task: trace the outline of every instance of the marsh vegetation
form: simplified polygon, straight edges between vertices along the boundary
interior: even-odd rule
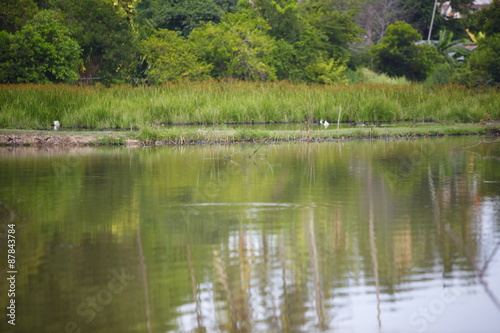
[[[477,122],[500,118],[500,91],[493,89],[473,90],[451,85],[438,87],[421,84],[370,84],[344,85],[294,84],[286,81],[262,83],[238,81],[205,81],[201,82],[184,81],[156,87],[144,87],[116,86],[108,88],[99,86],[41,85],[0,85],[0,104],[2,108],[0,115],[0,128],[49,129],[54,120],[59,120],[63,129],[141,129],[171,124],[212,124],[247,123],[315,122],[326,118],[331,124],[337,121],[358,123],[365,122],[369,123],[399,121]]]

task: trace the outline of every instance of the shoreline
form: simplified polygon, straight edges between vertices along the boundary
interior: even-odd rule
[[[316,142],[349,140],[386,139],[409,139],[423,137],[432,137],[458,135],[499,135],[500,131],[495,125],[467,124],[454,124],[450,125],[434,124],[417,127],[384,128],[380,127],[331,129],[325,130],[271,130],[249,129],[203,129],[175,128],[171,129],[149,128],[137,131],[47,131],[0,129],[0,146],[7,147],[78,147],[101,146],[124,146],[129,147],[179,145],[196,145],[227,144],[249,142],[271,143],[276,142]]]

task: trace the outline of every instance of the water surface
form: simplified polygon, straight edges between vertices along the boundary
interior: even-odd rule
[[[483,143],[466,150],[449,149],[481,139],[473,136],[402,141],[349,141],[332,143],[130,148],[84,148],[61,150],[26,148],[0,148],[1,253],[6,255],[5,224],[16,224],[17,263],[16,298],[17,309],[15,329],[2,318],[2,332],[385,332],[499,332],[500,326],[500,143]],[[3,308],[9,303],[3,282],[0,299]],[[2,277],[7,272],[2,261]]]

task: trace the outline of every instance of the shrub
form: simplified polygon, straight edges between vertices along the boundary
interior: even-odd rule
[[[492,83],[497,85],[500,84],[500,33],[492,35],[478,41],[478,46],[470,60],[471,67],[486,77]]]
[[[444,63],[439,65],[434,69],[434,70],[427,78],[425,82],[428,84],[432,85],[436,85],[437,84],[442,85],[446,84],[450,82],[455,71],[453,67],[448,64]]]
[[[404,76],[400,77],[390,77],[385,74],[379,74],[367,68],[359,68],[354,71],[349,71],[345,74],[351,84],[363,83],[382,84],[389,84],[402,85],[411,83]]]
[[[441,62],[440,57],[436,50],[431,45],[416,45],[417,41],[421,40],[421,35],[410,25],[401,21],[398,21],[387,28],[385,36],[380,43],[372,47],[371,51],[373,56],[376,69],[389,75],[398,77],[404,76],[410,80],[423,81],[432,70],[436,62]]]
[[[345,71],[347,70],[346,61],[342,59],[334,60],[336,59],[331,59],[326,61],[322,61],[312,65],[307,68],[311,75],[311,81],[326,84],[344,84],[349,83],[345,75]]]
[[[81,63],[80,57],[81,49],[77,42],[70,37],[69,30],[60,23],[58,12],[43,9],[19,31],[13,35],[9,35],[3,32],[0,37],[3,53],[1,57],[2,63],[0,70],[0,82],[33,82],[37,83],[44,82],[67,82],[76,80],[79,76],[78,68]]]
[[[500,85],[500,34],[496,34],[490,37],[486,37],[478,40],[478,48],[473,52],[466,65],[458,69],[457,72],[452,79],[456,83],[465,85],[469,87],[473,87],[489,85]]]
[[[241,12],[233,14],[227,14],[219,24],[214,24],[210,22],[199,28],[194,29],[190,35],[190,39],[201,59],[213,65],[211,76],[215,78],[228,77],[256,81],[272,80],[276,78],[275,70],[271,65],[271,55],[275,47],[274,40],[267,33],[269,27],[263,19],[255,16],[250,12]]]
[[[176,32],[162,29],[161,29],[141,44],[143,53],[145,54],[148,65],[147,74],[152,80],[161,83],[186,78],[202,78],[206,76],[211,69],[212,66],[201,61],[198,58],[194,53],[194,49],[188,41],[178,36]]]

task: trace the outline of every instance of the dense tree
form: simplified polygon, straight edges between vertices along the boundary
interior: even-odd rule
[[[297,5],[294,1],[283,0],[273,1],[257,0],[253,2],[257,11],[268,21],[271,27],[271,35],[277,39],[274,55],[273,65],[276,69],[278,78],[303,81],[324,82],[332,83],[341,77],[337,74],[344,71],[345,59],[349,58],[349,47],[354,41],[359,40],[362,30],[354,24],[353,17],[354,12],[347,9],[353,8],[353,1],[312,0],[307,2],[301,2]]]
[[[301,40],[295,43],[291,44],[283,40],[277,41],[272,63],[277,72],[278,79],[288,79],[294,81],[304,81],[331,84],[345,82],[346,58],[334,58],[329,56],[322,46],[327,38],[312,27],[308,27],[301,35]]]
[[[405,22],[409,23],[422,35],[427,39],[428,34],[431,22],[432,14],[434,7],[434,1],[422,0],[402,0],[403,5],[407,13],[404,19]],[[438,9],[437,7],[433,27],[433,34],[430,39],[437,39],[439,31],[447,29],[453,31],[455,35],[460,38],[466,37],[465,28],[466,21],[463,19],[446,18],[439,15],[440,6],[445,2],[438,2]],[[451,0],[449,2],[454,12],[459,12],[464,17],[469,14],[474,0]]]
[[[493,1],[489,7],[484,8],[474,15],[476,35],[475,40],[478,46],[471,54],[467,63],[458,70],[453,77],[454,81],[458,83],[473,87],[489,85],[500,85],[500,1]]]
[[[134,32],[127,16],[123,14],[123,8],[110,1],[104,0],[82,0],[77,2],[61,0],[51,0],[51,7],[62,11],[66,16],[67,24],[72,34],[83,50],[82,58],[84,62],[84,66],[81,72],[82,77],[100,77],[105,81],[110,81],[122,78],[129,74],[136,63],[136,41]]]
[[[309,81],[313,75],[307,71],[313,65],[321,61],[324,53],[323,47],[326,37],[313,27],[309,26],[302,33],[299,41],[294,43],[290,43],[284,40],[278,40],[276,43],[276,48],[273,53],[273,65],[277,72],[278,79],[289,79],[299,81]]]
[[[146,73],[149,78],[158,83],[185,78],[203,78],[211,70],[211,66],[200,61],[194,52],[194,48],[190,42],[178,36],[177,32],[161,29],[142,43],[142,52],[147,55],[146,60],[148,64],[148,68]]]
[[[454,60],[447,55],[452,52],[462,56],[466,51],[458,46],[461,38],[466,37],[465,26],[479,36],[479,31],[486,35],[475,55],[461,70],[478,81],[479,75],[487,75],[487,82],[494,81],[496,42],[495,34],[500,33],[500,1],[493,1],[492,5],[476,14],[468,15],[474,0],[450,0],[451,8],[468,19],[443,18],[439,14],[439,2],[433,29],[434,49],[429,45],[416,45],[422,39],[426,39],[435,2],[426,0],[184,0],[0,0],[0,82],[20,82],[71,81],[75,76],[75,68],[79,68],[79,75],[86,78],[99,77],[106,82],[119,82],[134,76],[147,77],[161,82],[180,78],[229,77],[250,80],[286,79],[311,82],[332,83],[342,82],[346,64],[352,69],[369,63],[371,53],[375,69],[393,76],[405,76],[413,80],[423,80],[445,57],[454,68]],[[52,19],[35,28],[47,9],[52,10]],[[62,39],[53,39],[43,30],[50,25]],[[71,47],[75,50],[71,58],[66,53]],[[409,26],[396,21],[408,22],[416,31]]]
[[[14,56],[13,52],[11,50],[11,35],[6,31],[0,31],[0,83],[15,82],[16,73],[12,63]]]
[[[190,41],[196,45],[197,51],[202,60],[213,65],[211,75],[216,78],[228,77],[249,80],[271,80],[275,78],[275,69],[270,65],[272,52],[275,47],[273,39],[267,34],[269,27],[264,20],[250,11],[227,14],[219,24],[207,23],[202,27],[194,29],[190,36]]]
[[[205,22],[211,22],[218,23],[226,12],[230,12],[234,10],[236,5],[237,0],[185,0],[181,1],[175,0],[146,0],[138,6],[140,14],[139,22],[147,22],[157,28],[167,29],[180,32],[186,38],[194,28],[202,26]]]
[[[80,58],[81,50],[77,42],[69,36],[69,31],[60,21],[60,15],[54,11],[42,10],[32,20],[27,22],[21,30],[12,35],[3,32],[0,36],[2,51],[0,70],[0,81],[5,82],[62,82],[73,81],[78,78],[78,68],[80,64]]]
[[[494,36],[482,38],[478,40],[478,47],[472,54],[467,64],[457,72],[454,78],[456,82],[472,87],[490,85],[500,85],[500,34],[494,34]]]
[[[0,30],[5,30],[11,33],[13,33],[22,28],[23,25],[29,20],[33,18],[37,11],[37,6],[33,0],[0,0]]]
[[[483,32],[488,36],[495,34],[500,33],[500,1],[493,1],[491,5],[481,10],[476,14],[476,18],[478,25],[479,31]]]
[[[342,59],[335,60],[334,58],[329,59],[317,62],[307,67],[306,69],[309,75],[309,79],[314,82],[325,84],[332,84],[347,83],[347,80],[345,76],[345,71],[347,70],[346,61]]]
[[[428,44],[418,45],[415,44],[423,37],[409,24],[399,21],[389,26],[384,37],[380,43],[372,47],[372,53],[376,69],[389,75],[398,77],[403,76],[411,80],[424,80],[432,70],[435,64],[443,61],[435,49]]]
[[[363,30],[355,24],[353,18],[354,12],[342,13],[335,10],[334,2],[327,0],[316,0],[305,3],[302,8],[304,19],[324,37],[324,41],[321,48],[326,51],[329,57],[339,58],[342,57],[348,57],[348,48],[351,43],[359,39]]]
[[[276,1],[260,0],[253,1],[253,5],[260,15],[262,17],[266,20],[271,28],[269,34],[278,40],[284,40],[290,43],[296,42],[298,41],[305,27],[304,23],[299,15],[297,1],[293,0],[278,0]]]

